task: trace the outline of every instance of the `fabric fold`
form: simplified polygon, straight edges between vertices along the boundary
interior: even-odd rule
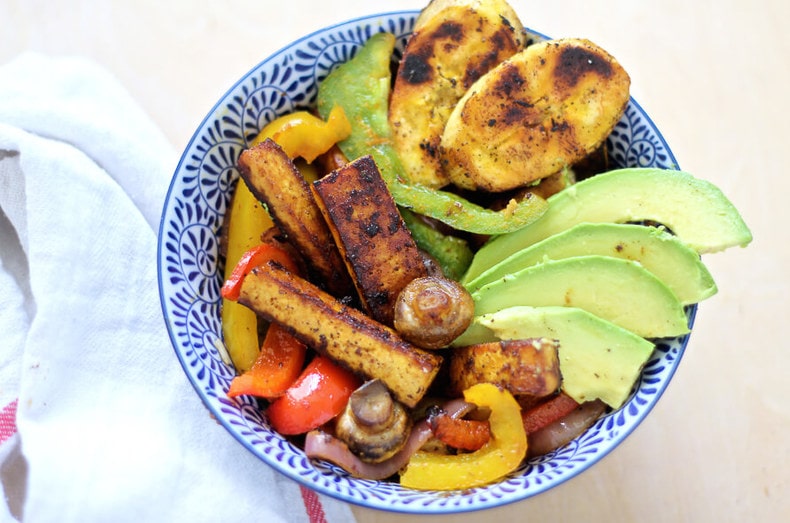
[[[161,208],[177,156],[156,127],[115,80],[97,65],[77,58],[56,59],[27,54],[0,69],[0,240],[2,244],[0,275],[0,326],[3,338],[0,361],[4,386],[0,395],[1,407],[14,404],[16,432],[0,444],[3,465],[22,456],[27,478],[10,478],[11,467],[0,468],[5,491],[24,480],[22,508],[3,507],[28,521],[214,521],[218,519],[296,522],[317,521],[304,502],[302,489],[252,456],[211,418],[185,376],[170,345],[159,305],[156,265],[156,237]],[[319,496],[326,522],[354,520],[347,504]]]

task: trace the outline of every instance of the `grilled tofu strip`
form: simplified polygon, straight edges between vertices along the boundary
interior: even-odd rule
[[[459,393],[475,384],[485,382],[492,383],[508,390],[515,395],[528,395],[541,397],[556,392],[561,384],[561,378],[558,355],[559,342],[549,338],[533,338],[529,339],[507,340],[477,344],[453,349],[449,366],[450,383],[453,390]]]
[[[393,133],[393,143],[400,157],[410,182],[436,188],[448,185],[449,179],[442,170],[438,151],[441,138],[447,119],[460,98],[477,79],[504,59],[523,49],[525,42],[524,29],[515,12],[505,0],[433,0],[421,13],[405,49],[395,80],[390,103],[389,118]]]
[[[376,322],[358,310],[346,305],[311,283],[270,262],[251,271],[244,279],[238,301],[266,319],[281,324],[304,343],[354,371],[370,379],[380,379],[400,402],[413,408],[424,395],[440,368],[442,358],[434,353],[421,350],[400,338],[393,330]]]
[[[264,202],[273,221],[304,259],[311,275],[333,295],[341,298],[355,296],[354,286],[322,215],[315,203],[312,192],[296,166],[273,140],[268,139],[242,152],[238,161],[238,167],[244,181],[258,200]]]
[[[316,201],[328,224],[359,293],[365,310],[377,321],[391,327],[393,323],[395,301],[403,288],[415,278],[429,275],[422,255],[404,222],[373,159],[369,156],[364,156],[315,181],[312,186]]]
[[[448,120],[442,137],[440,150],[445,170],[454,184],[465,189],[497,192],[526,186],[532,182],[554,174],[586,157],[603,143],[623,114],[629,99],[630,78],[621,65],[607,52],[588,40],[568,38],[533,44],[490,71],[474,84],[459,102]]]

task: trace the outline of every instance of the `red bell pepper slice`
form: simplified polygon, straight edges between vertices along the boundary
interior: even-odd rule
[[[272,244],[267,243],[263,243],[252,248],[244,253],[223,285],[221,292],[222,297],[229,300],[234,301],[238,299],[244,278],[252,269],[265,263],[271,261],[277,262],[291,272],[298,273],[298,267],[296,263],[288,253],[283,249]]]
[[[266,413],[273,428],[282,435],[292,435],[305,433],[322,425],[342,412],[352,392],[361,385],[361,380],[350,371],[336,364],[325,356],[317,355],[307,366],[294,384],[267,408]]]
[[[556,396],[528,410],[522,412],[522,419],[526,433],[530,434],[566,416],[575,410],[580,404],[565,393],[561,393]]]
[[[227,394],[230,398],[242,395],[250,395],[270,399],[280,396],[294,383],[301,373],[306,357],[307,347],[283,327],[273,322],[268,329],[259,353],[251,368],[246,372],[234,378],[231,383]]]
[[[486,420],[471,420],[454,418],[446,414],[440,414],[431,418],[429,423],[436,438],[451,447],[469,451],[475,451],[483,447],[491,439],[490,423]]]

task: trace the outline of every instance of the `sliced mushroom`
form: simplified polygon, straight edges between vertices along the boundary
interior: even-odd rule
[[[344,411],[337,419],[335,428],[336,436],[344,442],[354,454],[364,461],[371,463],[378,463],[387,459],[395,454],[404,446],[411,431],[412,421],[403,405],[393,399],[381,380],[372,380],[367,382],[352,393]]]

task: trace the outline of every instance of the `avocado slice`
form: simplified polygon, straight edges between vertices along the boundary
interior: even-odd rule
[[[471,293],[475,303],[475,315],[480,316],[518,305],[578,307],[645,338],[669,337],[689,333],[688,321],[682,304],[667,286],[638,263],[633,261],[598,255],[589,255],[548,261],[521,270],[490,283]],[[482,326],[473,323],[453,344],[459,346],[477,342]]]
[[[697,303],[715,294],[718,290],[712,276],[700,259],[699,255],[676,237],[662,228],[628,224],[592,223],[582,223],[538,242],[509,256],[466,284],[466,288],[472,291],[507,275],[549,259],[554,260],[583,255],[601,255],[637,261],[645,268],[655,275],[673,291],[683,305]]]
[[[650,221],[662,224],[698,253],[717,252],[733,246],[745,246],[752,241],[752,235],[736,208],[716,186],[683,171],[652,168],[625,168],[611,171],[587,178],[549,197],[549,209],[535,222],[516,231],[494,237],[477,252],[462,281],[466,283],[505,258],[552,235],[584,222],[620,223]]]
[[[600,399],[613,408],[618,409],[625,403],[643,367],[653,352],[654,344],[632,333],[581,309],[569,307],[534,307],[518,306],[478,317],[475,321],[491,330],[498,339],[521,339],[541,336],[559,340],[559,360],[562,377],[562,390],[579,403]]]

